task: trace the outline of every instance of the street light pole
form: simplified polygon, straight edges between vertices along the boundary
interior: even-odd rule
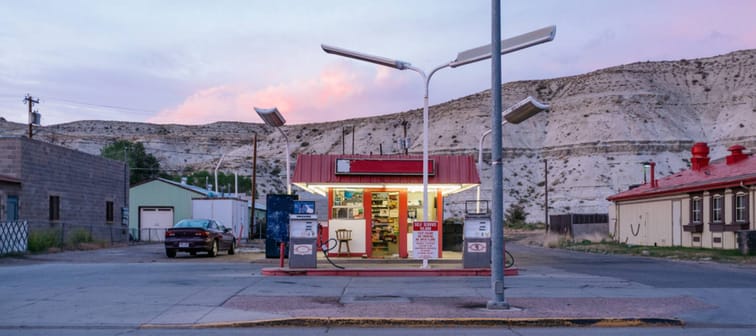
[[[267,125],[271,126],[276,127],[285,139],[286,147],[285,151],[286,157],[285,161],[286,165],[285,169],[286,171],[286,178],[287,194],[291,194],[290,171],[290,151],[289,140],[287,136],[283,131],[281,127],[285,124],[286,121],[276,107],[271,108],[267,109],[254,107],[255,110],[261,118]]]
[[[542,111],[548,110],[550,106],[540,102],[529,96],[516,104],[510,107],[501,114],[504,115],[504,119],[501,123],[502,128],[505,124],[510,123],[517,124]],[[482,176],[482,156],[483,144],[485,137],[489,135],[494,129],[489,129],[482,133],[479,141],[478,154],[478,163],[477,165],[479,176]],[[479,203],[480,199],[480,186],[477,187],[476,203]]]
[[[501,55],[553,40],[556,32],[556,26],[551,26],[496,42],[496,46],[487,45],[459,52],[456,59],[435,68],[427,75],[420,69],[407,62],[345,49],[337,47],[321,44],[321,48],[327,53],[332,54],[389,67],[400,70],[411,70],[417,72],[422,78],[424,82],[423,134],[423,221],[427,221],[428,208],[428,154],[429,84],[432,77],[437,71],[447,67],[454,68],[491,58],[493,54]]]
[[[504,261],[503,206],[503,176],[502,153],[502,126],[507,123],[518,124],[540,112],[547,110],[549,105],[541,103],[530,96],[513,105],[502,113],[497,113],[497,103],[499,112],[501,108],[500,92],[498,100],[494,98],[494,108],[492,118],[496,123],[487,133],[493,132],[495,138],[492,141],[492,163],[494,167],[492,199],[493,206],[492,217],[492,242],[491,279],[494,292],[493,299],[486,304],[489,309],[508,309],[509,305],[506,301],[504,295]],[[479,153],[479,164],[482,169],[482,144],[485,134],[481,137]],[[501,87],[499,84],[499,93]]]
[[[429,84],[432,77],[436,72],[451,65],[451,63],[446,63],[435,68],[427,75],[420,69],[407,64],[406,63],[406,68],[416,72],[421,76],[424,82],[423,128],[423,155],[422,162],[423,168],[422,172],[423,182],[423,221],[428,221],[429,205],[428,198],[429,170],[428,172],[429,154],[429,149],[428,145],[429,139]]]
[[[492,238],[491,247],[492,251],[491,270],[493,297],[487,304],[487,309],[510,309],[504,295],[504,281],[503,252],[504,248],[503,231],[503,171],[501,159],[502,155],[502,141],[501,136],[502,132],[501,119],[502,106],[501,99],[501,54],[492,57],[491,66],[491,72],[492,86],[491,90],[492,100],[492,113],[491,118],[493,138],[492,140],[491,163],[493,167],[492,214]],[[500,0],[492,0],[491,41],[491,54],[500,49],[501,26],[500,9]]]
[[[489,135],[493,131],[490,129],[482,133],[479,141],[478,156],[478,165],[477,165],[479,177],[482,177],[482,156],[483,144],[485,137]],[[480,183],[477,187],[476,198],[476,212],[480,212],[480,194],[481,188]]]

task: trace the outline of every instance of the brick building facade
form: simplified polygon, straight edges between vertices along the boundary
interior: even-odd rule
[[[124,163],[85,153],[36,140],[20,137],[0,137],[0,220],[25,220],[29,223],[30,231],[49,229],[59,230],[62,239],[76,230],[87,230],[95,240],[112,242],[128,240],[128,217],[122,213],[128,206],[128,171]]]

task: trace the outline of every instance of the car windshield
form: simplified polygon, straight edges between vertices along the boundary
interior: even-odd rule
[[[174,228],[200,228],[207,229],[209,225],[209,220],[203,219],[184,219],[175,224]]]

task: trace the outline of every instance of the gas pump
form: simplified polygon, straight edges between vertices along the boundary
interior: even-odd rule
[[[481,201],[466,201],[465,208],[465,216],[463,234],[463,268],[490,268],[491,260],[491,217],[487,200]]]
[[[289,268],[317,268],[317,241],[318,219],[315,210],[315,201],[294,201],[293,213],[289,214],[289,230],[290,234],[289,245]]]

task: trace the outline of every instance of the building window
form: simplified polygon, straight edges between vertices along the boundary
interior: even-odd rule
[[[54,221],[60,220],[60,197],[58,196],[49,196],[49,220]]]
[[[748,221],[748,196],[744,193],[739,193],[735,195],[734,204],[734,210],[735,212],[734,217],[736,223],[744,223]]]
[[[716,195],[712,197],[711,206],[712,204],[712,219],[711,219],[713,223],[722,223],[723,221],[723,205],[724,207],[723,197],[720,195]]]
[[[702,223],[702,207],[703,203],[701,198],[699,197],[694,197],[691,202],[691,219],[692,223],[697,224]]]
[[[111,223],[114,221],[114,203],[111,201],[106,201],[106,222]]]
[[[364,219],[363,195],[363,191],[342,189],[343,190],[334,190],[333,193],[334,201],[332,211],[332,219]]]

